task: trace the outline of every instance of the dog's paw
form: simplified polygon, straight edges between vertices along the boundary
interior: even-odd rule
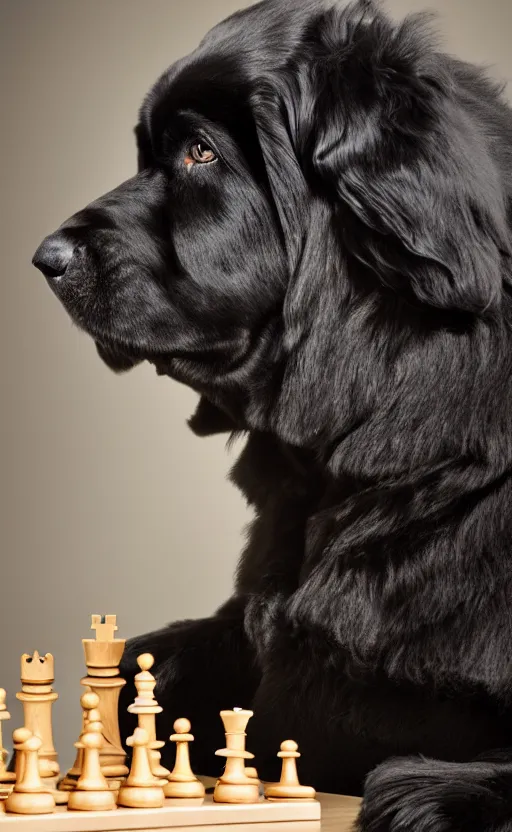
[[[366,779],[363,804],[357,825],[358,832],[462,832],[506,832],[511,832],[512,826],[508,827],[507,812],[506,783],[499,785],[500,775],[497,767],[485,762],[451,763],[417,757],[392,759],[378,766]]]

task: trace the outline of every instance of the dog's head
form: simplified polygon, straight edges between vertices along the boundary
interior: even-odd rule
[[[407,419],[419,419],[424,395],[444,395],[442,374],[448,361],[462,378],[467,370],[460,356],[476,327],[503,315],[510,242],[507,212],[505,133],[511,119],[496,90],[475,71],[436,52],[422,22],[414,18],[396,26],[371,2],[338,3],[333,0],[266,0],[213,28],[196,51],[164,73],[146,98],[136,130],[140,164],[137,175],[72,217],[42,243],[33,259],[76,323],[95,339],[101,356],[113,369],[124,370],[145,359],[204,395],[195,429],[238,427],[272,430],[298,445],[331,442],[358,430],[384,404],[401,419],[400,401],[415,373],[416,404],[409,401]]]

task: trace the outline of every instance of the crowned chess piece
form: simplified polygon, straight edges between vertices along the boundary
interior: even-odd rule
[[[265,785],[265,797],[270,800],[310,800],[314,799],[316,793],[314,788],[307,786],[301,785],[298,778],[296,762],[301,755],[298,751],[298,746],[296,742],[292,740],[287,740],[282,742],[277,756],[282,759],[282,769],[281,778],[279,783],[269,784]]]
[[[127,739],[127,744],[133,748],[132,763],[129,775],[125,782],[120,789],[118,797],[118,805],[133,808],[159,808],[164,805],[165,797],[163,789],[159,781],[155,779],[150,763],[149,735],[145,729],[137,727],[133,736]]]
[[[255,803],[259,801],[259,780],[247,775],[245,768],[245,760],[254,758],[253,754],[245,750],[245,731],[248,721],[253,715],[252,711],[237,708],[230,711],[221,711],[220,715],[224,724],[226,735],[226,748],[216,751],[216,755],[226,757],[226,766],[214,789],[214,801],[221,803]]]
[[[82,694],[81,701],[82,708],[88,713],[85,722],[85,731],[81,735],[76,747],[82,751],[82,769],[74,790],[69,793],[68,809],[80,811],[103,811],[115,808],[115,795],[101,769],[100,755],[103,744],[103,726],[99,711],[94,705],[99,699],[93,692]]]
[[[101,715],[103,741],[99,753],[102,772],[109,782],[110,788],[117,789],[129,771],[125,764],[126,755],[121,743],[118,716],[118,704],[120,692],[126,681],[119,676],[119,665],[125,648],[125,640],[115,638],[117,627],[115,615],[91,615],[91,629],[95,631],[96,639],[82,639],[88,675],[81,679],[81,684],[99,696],[98,708]],[[66,780],[71,775],[69,771]]]
[[[15,695],[23,704],[24,714],[24,726],[41,739],[42,743],[39,753],[39,774],[49,785],[54,786],[59,772],[59,768],[56,751],[53,743],[52,720],[52,705],[58,698],[58,694],[53,691],[52,686],[54,679],[54,658],[49,652],[43,657],[36,650],[33,655],[25,654],[21,657],[21,691]]]
[[[166,798],[203,798],[205,794],[205,789],[203,785],[192,772],[190,764],[189,744],[195,739],[190,732],[191,724],[189,720],[183,718],[175,721],[174,726],[175,733],[170,736],[170,741],[176,743],[176,756],[174,769],[169,775],[167,783],[163,789]]]
[[[150,672],[155,660],[150,653],[138,655],[137,662],[141,671],[134,677],[134,683],[137,691],[137,695],[133,704],[128,707],[128,712],[138,716],[138,726],[147,732],[149,740],[148,748],[149,758],[152,773],[155,778],[166,781],[170,774],[169,770],[160,765],[160,750],[166,743],[156,740],[156,714],[161,713],[163,709],[158,703],[154,696],[154,689],[156,685],[156,679]]]
[[[35,815],[52,813],[55,809],[55,802],[53,796],[44,786],[39,772],[39,754],[43,745],[42,740],[26,729],[23,735],[14,731],[13,736],[15,741],[14,748],[16,753],[17,767],[17,777],[14,789],[5,801],[5,811],[10,813]]]
[[[3,783],[4,784],[9,784],[15,782],[15,773],[7,771],[6,762],[8,754],[7,750],[3,747],[2,722],[10,719],[10,714],[7,709],[6,702],[6,690],[0,687],[0,790]]]

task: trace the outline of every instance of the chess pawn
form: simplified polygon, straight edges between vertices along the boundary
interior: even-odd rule
[[[21,750],[15,750],[28,740],[32,736],[32,732],[27,727],[21,727],[13,731],[13,739],[15,751],[14,760],[15,767],[14,774],[14,779],[18,782],[22,779],[25,765],[25,756]],[[67,802],[68,796],[65,792],[60,793],[56,790],[52,788],[52,783],[45,779],[42,783],[45,791],[51,793],[57,806]],[[3,799],[0,795],[0,801]],[[40,759],[39,761],[39,769],[40,767]]]
[[[72,767],[58,785],[58,789],[62,791],[73,791],[82,772],[83,762],[83,746],[81,742],[81,738],[86,732],[90,713],[93,709],[97,709],[99,704],[99,696],[89,688],[81,697],[80,701],[82,709],[82,729],[79,740],[75,744],[77,751],[76,757]]]
[[[39,762],[38,753],[43,744],[42,740],[30,732],[30,736],[23,741],[15,744],[16,755],[22,755],[17,770],[20,774],[16,781],[14,789],[5,801],[5,810],[12,813],[33,815],[54,813],[55,807],[55,802],[52,794],[45,790],[39,772]],[[18,734],[16,739],[20,739]]]
[[[160,750],[166,743],[156,740],[156,715],[163,710],[154,697],[154,689],[156,685],[156,678],[149,672],[154,663],[154,657],[148,653],[138,655],[137,662],[141,671],[134,677],[134,683],[137,691],[137,695],[133,704],[128,707],[128,713],[138,714],[138,726],[146,731],[149,739],[148,752],[152,774],[157,778],[166,781],[170,774],[169,770],[162,766],[160,762]]]
[[[6,703],[6,690],[0,687],[0,784],[11,783],[15,781],[16,777],[14,772],[8,772],[6,766],[7,750],[3,747],[2,728],[2,722],[6,720],[10,719],[10,714],[7,710]]]
[[[85,733],[82,734],[76,746],[83,749],[82,772],[76,783],[75,789],[69,793],[68,809],[82,811],[102,811],[114,809],[116,804],[114,794],[101,770],[100,751],[103,745],[102,726],[99,711],[93,708],[88,711],[88,716]],[[81,702],[84,707],[84,698],[91,695],[85,694],[81,697]]]
[[[118,798],[118,805],[131,808],[161,808],[164,804],[165,798],[163,788],[155,779],[150,765],[149,750],[149,739],[147,731],[137,726],[134,732],[133,736],[127,739],[127,745],[133,748],[131,769],[125,782],[120,788]]]
[[[269,784],[265,786],[265,797],[270,800],[283,800],[288,799],[295,800],[297,799],[308,800],[314,799],[316,793],[314,788],[301,785],[298,778],[296,760],[301,756],[298,750],[298,746],[296,742],[292,740],[287,740],[282,742],[277,756],[282,759],[282,771],[279,783]]]
[[[165,797],[170,798],[204,798],[206,789],[193,773],[190,766],[189,745],[194,739],[190,732],[191,724],[188,719],[181,718],[175,721],[174,726],[175,733],[170,736],[170,741],[176,743],[176,754],[175,765],[163,789]]]
[[[26,726],[13,730],[14,758],[14,770],[15,780],[18,781],[22,780],[25,761],[25,757],[21,750],[18,754],[18,748],[22,746],[32,735],[32,733]]]
[[[253,716],[253,711],[245,711],[239,708],[231,711],[221,711],[221,717],[225,727],[226,735],[226,747],[215,752],[217,756],[226,757],[226,764],[224,772],[218,780],[214,790],[214,801],[220,803],[255,803],[259,801],[259,781],[247,775],[245,768],[245,760],[254,758],[253,754],[245,750],[245,729],[249,720]]]

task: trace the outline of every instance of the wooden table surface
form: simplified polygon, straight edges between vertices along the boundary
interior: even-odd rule
[[[322,807],[321,832],[350,832],[357,817],[361,802],[360,798],[346,796],[326,794],[319,794],[318,797]],[[299,828],[297,825],[297,832],[299,832]]]

